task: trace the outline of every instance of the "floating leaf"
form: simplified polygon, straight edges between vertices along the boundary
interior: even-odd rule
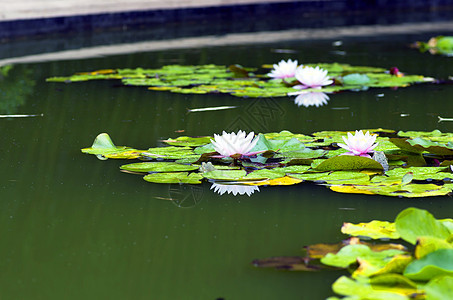
[[[175,139],[169,139],[162,141],[170,145],[177,146],[185,146],[196,147],[205,145],[210,143],[212,138],[213,137],[192,137],[182,136]]]
[[[386,285],[381,286],[377,284],[372,285],[369,278],[361,278],[354,280],[342,275],[340,278],[336,280],[332,286],[333,291],[338,294],[351,297],[346,299],[355,300],[371,300],[369,299],[378,300],[410,300],[409,295],[415,294],[416,288],[407,287],[405,283],[401,284],[399,281],[394,280],[393,282],[401,285],[401,287],[393,285],[390,289],[386,290]]]
[[[140,157],[142,151],[134,149],[124,146],[115,146],[110,136],[106,133],[100,133],[95,139],[91,147],[89,148],[85,148],[81,150],[83,153],[97,155],[99,159],[100,155],[105,159],[109,158],[128,159],[134,159]]]
[[[412,208],[407,208],[398,214],[395,220],[396,231],[400,234],[401,238],[412,244],[416,243],[418,237],[423,236],[435,237],[446,240],[450,235],[450,231],[443,225],[441,221],[435,219],[428,211],[420,209]]]
[[[370,158],[357,156],[343,155],[339,155],[341,156],[336,156],[328,159],[323,162],[314,168],[315,170],[322,171],[328,171],[349,170],[354,170],[371,169],[384,170],[381,164]]]
[[[321,262],[327,265],[341,268],[345,268],[349,267],[353,263],[359,262],[359,264],[367,264],[366,271],[362,269],[360,272],[361,275],[366,274],[370,275],[376,272],[385,266],[390,260],[390,259],[396,255],[405,253],[404,251],[393,249],[376,252],[371,250],[368,246],[364,245],[349,245],[342,248],[339,252],[335,254],[329,253],[325,257],[321,258]]]
[[[189,184],[200,184],[203,177],[199,174],[195,173],[181,172],[174,172],[170,173],[155,173],[144,176],[144,180],[154,183],[164,183],[173,184],[177,183],[182,184],[180,183]]]
[[[436,36],[438,37],[433,37],[427,42],[416,42],[414,45],[415,47],[420,49],[421,52],[425,52],[428,51],[432,54],[439,54],[449,56],[453,56],[453,36]]]
[[[415,249],[414,256],[418,259],[419,259],[423,257],[432,252],[436,251],[440,249],[453,249],[453,243],[448,242],[445,240],[440,238],[429,236],[422,236],[417,238],[417,244]]]
[[[366,75],[364,74],[355,73],[344,76],[342,79],[344,84],[349,85],[365,86],[366,85],[370,82],[370,78]]]
[[[173,172],[188,171],[197,170],[198,168],[197,166],[189,165],[184,165],[176,163],[168,162],[143,162],[141,163],[136,163],[124,165],[121,166],[120,169],[133,172]]]
[[[266,185],[271,185],[269,186],[278,185],[292,185],[297,184],[302,182],[303,181],[286,176],[282,177],[273,179],[270,179],[262,181],[250,183],[245,182],[244,184],[255,185],[259,186]]]
[[[195,154],[191,147],[179,147],[173,146],[175,147],[165,147],[149,148],[145,153],[144,151],[143,156],[154,158],[175,159],[180,159],[188,157],[194,157]]]
[[[425,139],[418,137],[417,138],[411,139],[391,138],[390,141],[400,148],[406,151],[417,153],[421,153],[425,151],[433,154],[444,155],[453,155],[453,144],[449,143],[447,144],[443,144]]]
[[[351,224],[353,223],[344,223],[341,229],[342,233],[351,235],[356,236],[367,237],[373,239],[383,239],[387,238],[392,239],[396,239],[400,238],[400,236],[396,229],[395,223],[390,222],[386,221],[379,221],[375,220],[367,223]]]
[[[446,275],[453,276],[453,249],[441,249],[434,252],[428,254],[422,258],[414,261],[408,265],[403,274],[405,276],[413,280],[427,281],[437,276]]]
[[[426,295],[426,300],[438,300],[453,299],[453,276],[441,276],[431,279],[428,284],[425,285],[424,288]]]
[[[203,173],[203,177],[207,178],[208,179],[219,180],[228,181],[247,180],[243,178],[247,175],[246,171],[242,170],[216,170],[212,171]]]

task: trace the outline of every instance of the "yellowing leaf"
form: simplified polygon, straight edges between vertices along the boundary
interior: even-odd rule
[[[351,224],[353,223],[344,223],[341,229],[341,233],[348,234],[354,236],[363,236],[368,237],[374,239],[380,239],[384,238],[397,239],[400,237],[396,230],[395,223],[384,221],[380,221],[374,220],[367,223]]]
[[[371,191],[366,190],[357,188],[357,187],[350,185],[335,185],[328,187],[333,191],[343,193],[348,193],[367,194],[376,194]]]
[[[279,178],[262,181],[256,182],[245,182],[242,184],[255,185],[259,186],[266,185],[272,185],[270,186],[277,185],[292,185],[297,184],[303,182],[303,180],[293,178],[288,176],[284,176]]]

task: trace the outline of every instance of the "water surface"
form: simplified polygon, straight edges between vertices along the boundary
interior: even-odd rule
[[[21,114],[43,114],[43,117],[1,119],[0,226],[1,237],[0,284],[3,299],[323,299],[331,295],[330,285],[343,272],[303,273],[256,269],[249,264],[253,259],[281,255],[300,255],[302,246],[320,242],[336,242],[346,238],[339,232],[343,222],[364,222],[374,219],[393,220],[398,212],[410,206],[428,209],[439,218],[452,217],[453,203],[450,196],[421,199],[403,199],[378,196],[338,194],[322,187],[303,184],[286,187],[262,187],[250,197],[214,194],[208,182],[198,186],[158,185],[145,182],[140,176],[122,173],[118,169],[124,161],[113,160],[103,161],[81,153],[79,149],[90,146],[97,134],[107,131],[116,144],[144,148],[162,145],[160,140],[181,135],[208,135],[238,128],[259,132],[290,131],[307,134],[322,130],[350,130],[379,127],[398,130],[453,131],[453,122],[438,122],[438,116],[453,117],[453,85],[419,85],[402,89],[373,89],[363,92],[347,92],[331,95],[328,104],[320,107],[298,107],[292,98],[243,99],[225,95],[186,95],[150,91],[140,87],[124,87],[113,81],[64,84],[45,82],[45,78],[104,68],[160,67],[167,64],[241,64],[245,66],[255,66],[295,57],[302,63],[335,62],[391,68],[396,65],[403,72],[447,79],[452,69],[452,58],[422,54],[406,46],[414,40],[425,40],[438,33],[343,38],[341,47],[331,45],[338,39],[308,40],[270,44],[216,47],[146,53],[80,60],[16,65],[4,80],[3,96],[13,100],[0,113]],[[187,109],[225,105],[239,106],[233,110],[195,113],[187,113]],[[276,53],[275,49],[292,49],[292,54]]]

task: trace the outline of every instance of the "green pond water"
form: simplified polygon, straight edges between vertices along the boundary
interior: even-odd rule
[[[308,134],[322,130],[350,130],[383,127],[391,129],[453,132],[453,122],[438,122],[438,116],[453,118],[453,85],[427,84],[398,89],[372,89],[361,92],[347,92],[331,95],[328,104],[318,107],[296,106],[294,97],[282,98],[245,99],[224,95],[188,95],[149,91],[143,87],[124,87],[113,81],[88,82],[67,84],[45,82],[46,78],[105,68],[148,67],[157,68],[167,64],[239,64],[252,67],[289,58],[298,59],[300,63],[335,62],[390,68],[396,66],[403,72],[445,79],[452,74],[453,58],[423,54],[406,46],[414,40],[426,40],[436,33],[342,39],[343,46],[332,46],[334,39],[154,52],[81,60],[16,65],[1,81],[2,114],[44,114],[33,118],[1,118],[0,193],[0,299],[323,299],[333,294],[330,284],[344,272],[299,273],[253,268],[252,259],[286,255],[300,255],[302,246],[322,242],[337,242],[346,237],[339,232],[343,222],[365,222],[373,219],[393,220],[399,211],[410,206],[427,209],[438,218],[453,217],[453,200],[450,196],[419,199],[403,199],[377,196],[335,193],[323,187],[304,184],[279,187],[262,187],[251,196],[217,195],[206,182],[200,186],[158,185],[145,182],[140,176],[119,172],[120,160],[99,161],[93,156],[82,154],[79,149],[90,146],[97,134],[107,131],[117,145],[126,145],[140,149],[162,145],[160,140],[171,137],[205,135],[240,129],[258,132],[289,131]],[[239,106],[231,110],[187,113],[187,109],[214,106]],[[287,54],[277,53],[271,49],[293,49],[295,53]]]

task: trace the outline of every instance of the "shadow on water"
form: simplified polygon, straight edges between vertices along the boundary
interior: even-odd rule
[[[147,183],[138,176],[119,172],[119,166],[125,162],[115,160],[99,161],[95,157],[81,154],[79,149],[90,146],[97,133],[108,132],[116,144],[144,148],[161,145],[160,140],[181,135],[208,135],[238,128],[260,132],[287,130],[308,134],[319,130],[348,130],[379,127],[400,130],[452,131],[452,122],[438,123],[438,115],[451,118],[453,85],[421,85],[400,89],[372,89],[362,92],[347,92],[329,95],[329,100],[321,106],[296,105],[295,97],[254,99],[235,98],[227,95],[186,95],[124,87],[113,81],[64,84],[46,83],[44,78],[96,69],[146,66],[157,67],[167,64],[239,64],[255,66],[294,57],[303,62],[338,62],[386,67],[397,66],[404,72],[444,78],[451,76],[451,59],[419,53],[406,47],[412,38],[427,39],[427,35],[343,39],[341,49],[331,44],[336,40],[311,41],[156,52],[73,61],[18,65],[3,79],[14,93],[21,87],[21,95],[5,97],[18,101],[5,113],[44,114],[36,118],[1,119],[0,225],[1,237],[0,284],[4,299],[107,299],[302,299],[321,299],[331,295],[330,286],[339,273],[297,273],[254,269],[250,263],[253,259],[279,255],[299,255],[302,246],[320,242],[335,242],[344,238],[339,229],[343,222],[361,222],[373,219],[392,220],[401,209],[412,206],[428,209],[439,218],[451,217],[453,205],[449,196],[423,199],[398,199],[376,196],[337,194],[322,187],[305,184],[285,187],[262,187],[249,196],[225,192],[221,196],[208,182],[199,186],[159,185]],[[186,109],[224,105],[239,106],[232,110],[190,113]],[[289,54],[271,52],[277,48],[294,50]],[[340,55],[332,52],[339,50],[345,53]]]

